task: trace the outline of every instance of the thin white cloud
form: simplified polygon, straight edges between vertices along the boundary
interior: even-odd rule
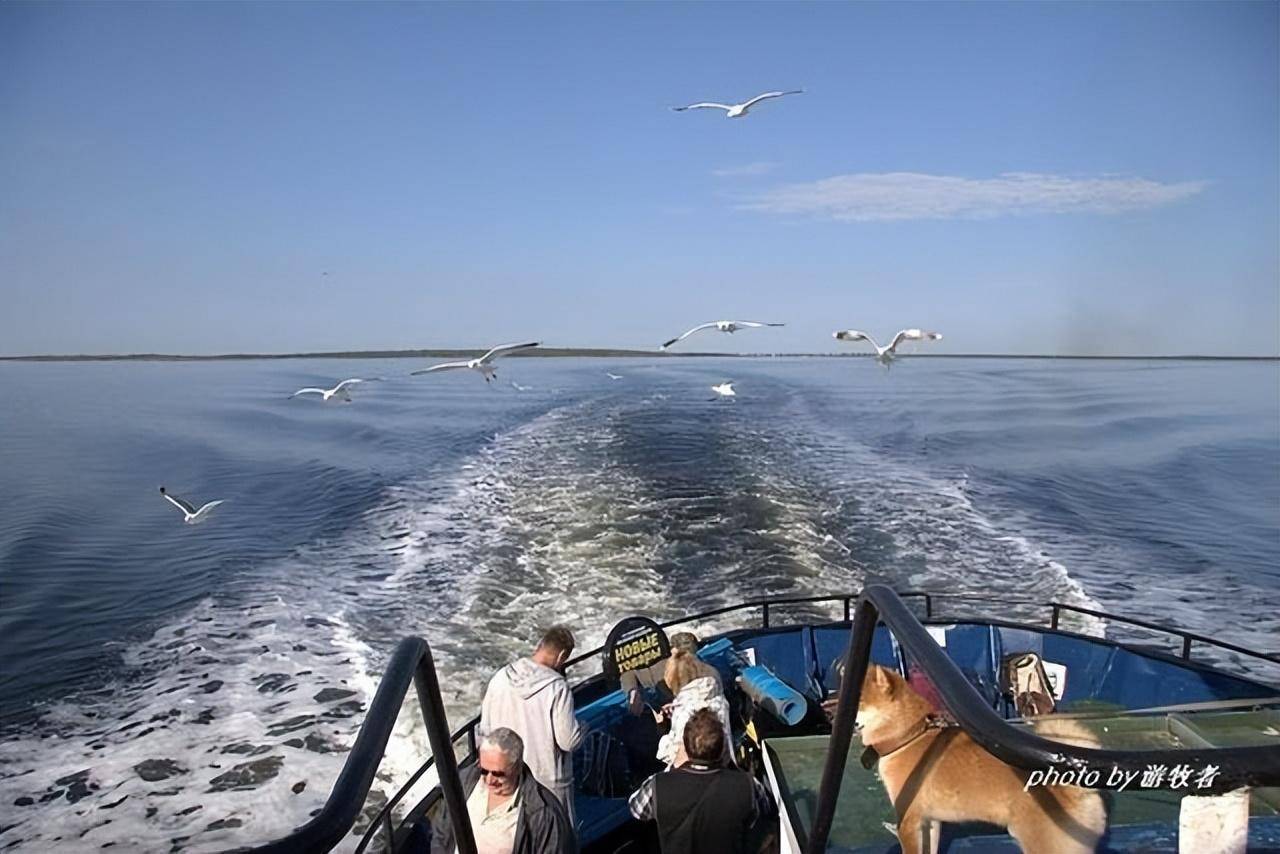
[[[1197,194],[1207,185],[1202,181],[1165,184],[1141,178],[1109,175],[1083,178],[1031,173],[1007,173],[983,179],[901,172],[839,175],[809,183],[784,185],[754,196],[739,207],[764,212],[809,215],[843,221],[881,221],[923,219],[982,219],[1033,214],[1090,212],[1107,214],[1153,208]]]
[[[719,177],[731,177],[756,176],[769,173],[778,167],[779,163],[764,161],[758,161],[743,165],[719,168],[712,171],[713,175]]]

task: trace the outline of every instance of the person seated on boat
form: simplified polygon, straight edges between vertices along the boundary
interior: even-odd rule
[[[480,742],[478,763],[460,771],[467,811],[478,854],[574,854],[577,850],[576,837],[566,809],[552,792],[538,782],[523,759],[524,744],[517,733],[501,726],[488,733]],[[456,854],[457,844],[447,807],[442,804],[438,817],[432,824],[431,854]]]
[[[500,670],[491,678],[483,698],[478,732],[482,735],[501,727],[512,729],[523,739],[524,759],[538,782],[550,789],[567,809],[571,820],[575,819],[573,792],[573,752],[586,736],[587,728],[575,717],[572,693],[563,674],[563,668],[571,656],[575,645],[572,633],[566,627],[556,626],[546,631],[530,657],[520,659]]]
[[[646,710],[658,710],[670,704],[674,698],[664,679],[668,658],[664,658],[647,667],[639,668],[622,673],[619,678],[619,686],[627,702],[627,710],[631,717],[625,724],[614,729],[613,733],[625,748],[628,767],[642,777],[666,765],[656,759],[657,750],[662,734],[654,715],[646,714]],[[691,632],[679,632],[671,636],[669,642],[671,651],[681,649],[696,655],[699,645],[699,639]],[[718,679],[720,674],[712,669]]]
[[[771,792],[747,772],[722,765],[721,758],[726,750],[725,734],[720,718],[712,710],[703,708],[693,712],[683,730],[683,750],[688,758],[684,765],[649,776],[628,800],[632,816],[641,821],[656,820],[661,852],[667,854],[740,854],[746,850],[746,835],[758,819],[774,814],[776,808]]]
[[[732,763],[732,738],[730,726],[730,709],[714,669],[685,648],[674,649],[667,661],[664,680],[674,693],[673,702],[654,714],[660,726],[665,720],[670,720],[670,730],[659,742],[657,758],[669,766],[679,764],[683,759],[683,733],[687,723],[695,712],[702,709],[710,709],[722,724],[724,733],[722,762]]]
[[[635,716],[642,716],[647,704],[647,698],[653,698],[653,707],[658,708],[672,701],[674,694],[665,681],[665,672],[668,659],[664,659],[646,668],[641,668],[621,674],[620,686],[628,702],[628,711]],[[670,648],[673,652],[678,649],[682,649],[696,656],[700,643],[696,635],[690,632],[677,632],[670,637]],[[721,679],[719,672],[711,667],[711,672],[719,683]]]

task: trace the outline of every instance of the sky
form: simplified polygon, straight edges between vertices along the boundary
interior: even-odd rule
[[[651,349],[694,324],[723,318],[786,322],[783,328],[690,338],[681,348],[735,352],[829,352],[852,347],[832,339],[834,329],[861,328],[883,341],[904,326],[943,332],[933,352],[1081,355],[1280,355],[1280,2],[670,4],[40,3],[0,2],[0,355],[56,353],[211,353],[474,347],[526,339],[553,346]],[[672,111],[694,101],[740,102],[767,90],[805,89],[732,120],[715,110]]]

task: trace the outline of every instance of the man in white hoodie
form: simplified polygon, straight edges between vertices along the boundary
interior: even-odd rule
[[[572,694],[562,671],[575,646],[573,635],[567,627],[556,626],[546,631],[530,657],[520,659],[500,670],[492,677],[484,695],[478,735],[482,736],[500,727],[506,727],[516,732],[524,742],[524,760],[536,780],[552,792],[566,806],[572,826],[576,827],[573,791],[573,752],[583,739],[588,729],[575,718]]]

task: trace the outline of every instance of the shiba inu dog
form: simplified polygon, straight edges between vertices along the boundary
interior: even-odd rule
[[[898,832],[903,854],[921,854],[924,828],[936,822],[982,821],[1005,827],[1027,854],[1071,854],[1094,851],[1107,826],[1104,802],[1096,791],[1069,786],[1026,786],[1029,772],[1005,764],[981,748],[959,727],[940,725],[933,715],[933,707],[896,672],[871,664],[864,683],[857,717],[863,742],[868,748],[863,764],[875,762],[899,821]],[[1068,720],[1045,720],[1035,724],[1038,735],[1084,746],[1098,746],[1096,740],[1080,725]]]

